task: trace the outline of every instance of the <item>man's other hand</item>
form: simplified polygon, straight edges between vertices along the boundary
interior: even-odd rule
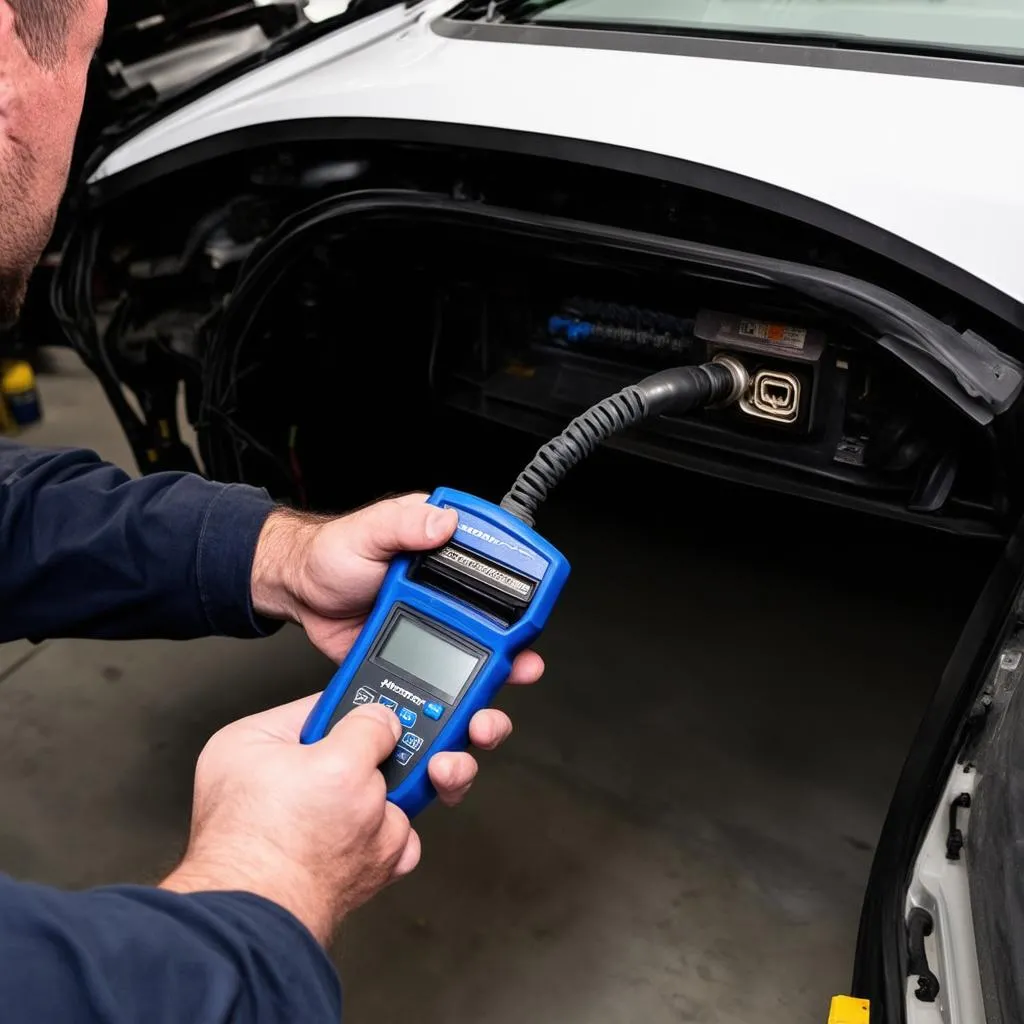
[[[320,744],[300,746],[299,733],[316,700],[311,698],[231,724],[213,737],[201,755],[196,772],[191,837],[184,861],[161,887],[176,892],[245,891],[267,898],[293,913],[325,946],[342,918],[392,882],[410,873],[420,861],[420,842],[407,817],[386,799],[386,783],[377,766],[392,753],[402,733],[396,715],[378,705],[353,710]]]
[[[427,495],[415,494],[381,502],[336,520],[283,510],[271,514],[260,538],[254,561],[252,591],[255,610],[268,617],[293,621],[302,625],[313,644],[336,663],[342,662],[363,627],[394,557],[400,553],[431,551],[450,541],[458,525],[457,513],[425,504]],[[477,768],[469,755],[443,754],[434,759],[431,768],[441,800],[451,805],[461,799]],[[512,732],[512,723],[502,711],[490,709],[479,712],[471,722],[470,738],[477,747],[490,751],[501,745]],[[509,682],[528,685],[539,681],[545,668],[539,655],[529,651],[516,659]]]

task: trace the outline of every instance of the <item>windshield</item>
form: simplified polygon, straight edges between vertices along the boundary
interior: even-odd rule
[[[698,32],[708,35],[772,37],[847,44],[913,50],[961,50],[977,54],[1019,58],[1024,55],[1024,0],[563,0],[559,2],[525,0],[511,5],[508,20],[525,23],[654,31]]]

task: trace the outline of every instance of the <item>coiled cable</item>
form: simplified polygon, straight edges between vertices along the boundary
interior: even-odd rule
[[[561,435],[544,445],[519,477],[500,505],[503,509],[530,526],[534,526],[537,509],[569,472],[592,454],[601,443],[651,417],[669,412],[680,414],[717,405],[727,405],[739,400],[749,386],[749,375],[736,358],[721,356],[711,363],[696,367],[680,367],[658,373],[605,399],[572,421]]]

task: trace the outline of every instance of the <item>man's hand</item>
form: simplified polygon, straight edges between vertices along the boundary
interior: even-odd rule
[[[358,636],[375,601],[391,562],[398,553],[428,551],[441,547],[451,539],[459,523],[456,512],[426,505],[426,495],[418,494],[385,501],[336,520],[283,510],[271,514],[260,538],[255,556],[252,587],[254,607],[260,615],[300,623],[313,643],[337,664],[342,661]],[[431,761],[431,774],[441,800],[451,806],[464,796],[477,771],[476,761],[466,754],[440,754]],[[479,712],[470,723],[470,739],[480,749],[493,750],[510,736],[513,724],[505,713],[492,709]],[[536,683],[545,668],[539,656],[529,651],[515,662],[509,682],[520,684]]]
[[[326,946],[342,918],[392,882],[410,873],[420,861],[420,841],[403,812],[386,801],[386,784],[377,766],[393,751],[402,733],[396,716],[379,705],[354,710],[320,743],[307,747],[298,743],[301,729],[315,702],[315,697],[240,721],[216,734],[201,754],[196,773],[191,838],[183,863],[161,886],[174,892],[246,891],[267,898],[292,912]]]
[[[404,552],[423,552],[441,547],[451,539],[458,525],[457,513],[427,505],[425,495],[414,494],[381,502],[337,520],[281,510],[271,514],[259,540],[253,567],[253,600],[256,611],[268,617],[299,622],[313,643],[336,663],[342,662],[359,634],[374,603],[393,557]]]

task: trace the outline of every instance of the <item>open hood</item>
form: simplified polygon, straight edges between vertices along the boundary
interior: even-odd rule
[[[191,0],[185,3],[171,3],[166,0],[145,0],[141,4],[115,1],[110,4],[104,41],[94,65],[82,144],[87,149],[103,131],[114,138],[131,133],[132,126],[159,118],[176,104],[187,104],[194,97],[286,53],[335,28],[378,12],[401,0]]]
[[[129,4],[115,1],[110,4],[104,41],[97,56],[92,100],[102,108],[99,115],[109,123],[184,90],[214,72],[266,49],[272,41],[305,21],[302,0],[286,0],[280,3],[259,3],[254,0],[197,0],[179,5],[157,0]]]

